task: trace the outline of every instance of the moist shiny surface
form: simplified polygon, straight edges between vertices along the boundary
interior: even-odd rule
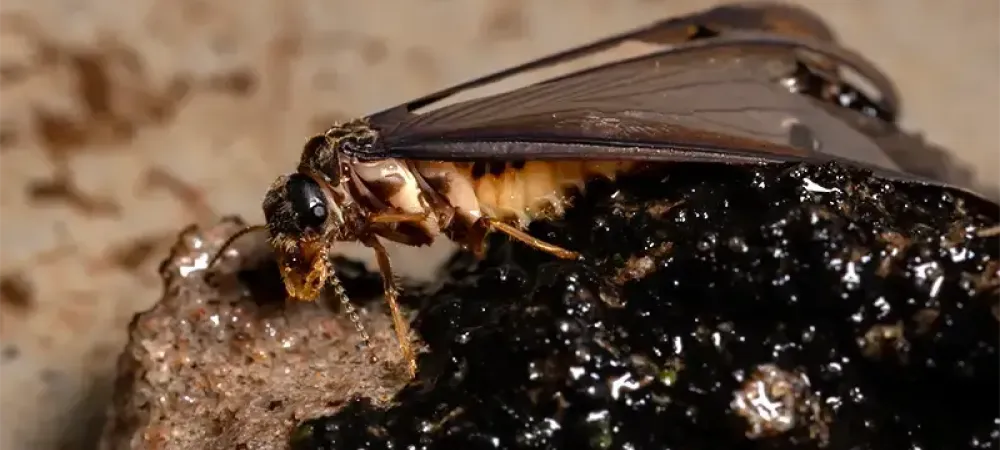
[[[998,206],[952,191],[888,181],[836,165],[747,168],[690,164],[659,176],[621,177],[614,183],[594,182],[560,220],[533,223],[531,233],[554,244],[583,250],[586,262],[560,261],[497,236],[485,263],[454,262],[449,284],[422,294],[410,290],[408,303],[419,311],[414,326],[431,351],[420,359],[420,378],[396,396],[390,407],[355,399],[332,416],[306,421],[296,434],[294,449],[362,448],[661,449],[773,448],[884,449],[915,448],[994,448],[1000,427],[997,293],[1000,286],[999,237],[978,234],[997,225]]]

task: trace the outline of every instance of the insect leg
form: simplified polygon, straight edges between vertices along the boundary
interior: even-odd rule
[[[410,331],[408,323],[404,317],[398,303],[399,290],[396,284],[395,278],[388,253],[384,247],[375,236],[369,236],[361,241],[375,251],[383,282],[385,299],[389,306],[395,330],[400,347],[407,365],[407,372],[410,378],[414,378],[416,373],[416,359],[409,338]]]
[[[430,213],[387,213],[383,214],[371,215],[368,219],[369,223],[389,223],[412,222],[420,222],[426,219]]]
[[[498,231],[503,233],[510,237],[538,250],[546,252],[563,259],[578,259],[580,254],[543,241],[515,227],[505,223],[487,218],[480,218],[474,226],[478,232],[475,237],[476,241],[473,247],[473,251],[478,255],[482,254],[484,244],[483,240],[488,232],[493,231]]]

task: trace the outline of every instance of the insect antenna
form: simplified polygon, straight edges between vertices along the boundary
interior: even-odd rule
[[[236,240],[245,235],[252,232],[268,228],[266,224],[255,225],[247,226],[231,236],[225,241],[210,261],[206,267],[206,270],[212,268],[221,258],[225,251],[229,249]]]

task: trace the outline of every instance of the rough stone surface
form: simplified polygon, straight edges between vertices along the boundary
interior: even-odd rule
[[[252,222],[260,219],[259,200],[273,177],[292,168],[303,139],[335,119],[367,113],[441,87],[654,19],[716,5],[718,0],[627,1],[395,0],[364,2],[345,0],[252,0],[240,2],[138,0],[128,1],[3,0],[0,4],[0,359],[0,393],[6,413],[0,423],[0,449],[92,449],[110,395],[115,362],[128,337],[124,330],[136,312],[150,308],[162,289],[156,266],[167,254],[177,231],[193,221],[212,223],[221,214],[239,214]],[[954,152],[960,169],[975,168],[973,182],[995,187],[998,179],[1000,60],[997,1],[962,2],[960,6],[934,0],[888,0],[873,2],[799,1],[827,18],[842,40],[883,67],[898,84],[904,99],[904,124]],[[433,259],[426,250],[393,249],[402,270],[424,278],[434,271]],[[351,255],[369,256],[355,247],[343,246]],[[447,246],[432,253],[440,259]]]
[[[254,251],[232,257],[207,275],[202,268],[226,238],[241,227],[239,220],[227,219],[207,229],[189,228],[182,233],[160,271],[164,281],[164,297],[151,309],[136,316],[129,328],[130,340],[119,362],[119,378],[101,449],[273,449],[286,447],[291,429],[301,420],[332,411],[346,399],[360,394],[388,399],[403,378],[395,338],[385,314],[362,315],[372,337],[372,351],[359,352],[353,344],[360,344],[354,325],[327,302],[285,304],[283,288],[272,260],[253,257]],[[339,270],[352,292],[361,298],[381,296],[381,282],[377,274],[367,272],[361,264],[344,262]]]

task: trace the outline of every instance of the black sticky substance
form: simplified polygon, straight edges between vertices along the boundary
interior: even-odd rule
[[[378,408],[366,399],[354,399],[333,416],[305,420],[294,434],[293,449],[311,449],[924,449],[997,448],[1000,431],[998,330],[998,237],[977,237],[977,232],[998,224],[998,205],[940,188],[911,185],[870,177],[869,173],[832,164],[743,167],[685,164],[681,170],[591,184],[562,220],[531,225],[532,235],[585,254],[586,262],[562,261],[495,235],[486,259],[478,263],[461,253],[448,266],[445,286],[406,293],[405,303],[418,312],[413,326],[431,350],[420,358],[420,374],[389,406]]]

